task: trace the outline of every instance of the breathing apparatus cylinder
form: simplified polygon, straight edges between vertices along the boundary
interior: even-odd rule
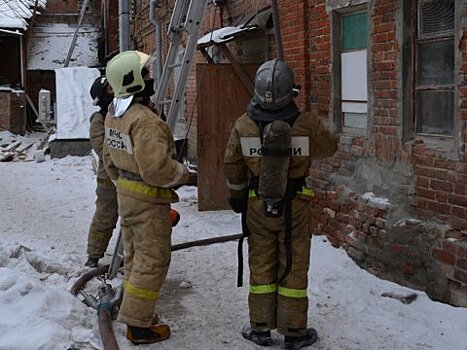
[[[291,150],[292,128],[288,123],[280,120],[270,122],[264,129],[263,136],[262,154],[259,179],[258,194],[265,202],[266,210],[266,215],[271,216],[277,216],[281,215],[282,209],[280,203],[286,193],[289,163],[290,163]]]

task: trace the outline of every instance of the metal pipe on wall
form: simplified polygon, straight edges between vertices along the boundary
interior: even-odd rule
[[[129,0],[119,0],[119,51],[121,52],[129,50]]]
[[[104,57],[107,57],[108,53],[108,28],[107,30],[108,22],[107,18],[108,6],[108,0],[101,0],[101,13],[103,25],[104,45]]]
[[[156,91],[162,74],[162,61],[163,63],[162,54],[162,43],[161,24],[160,20],[156,17],[156,9],[160,1],[161,0],[150,0],[150,22],[154,25],[156,33],[155,32],[156,37],[155,58],[153,65],[154,78],[155,80],[154,84],[154,88]]]

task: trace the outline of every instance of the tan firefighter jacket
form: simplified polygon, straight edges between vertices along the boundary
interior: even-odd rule
[[[122,117],[113,117],[109,111],[105,121],[105,138],[103,154],[105,166],[112,180],[117,181],[117,189],[120,194],[126,195],[157,203],[172,203],[178,201],[178,195],[170,188],[187,182],[189,174],[187,167],[177,161],[175,147],[171,131],[165,123],[150,108],[138,103],[133,103]]]
[[[258,177],[260,172],[261,156],[261,141],[259,136],[260,130],[257,124],[246,114],[237,119],[232,130],[225,153],[224,164],[227,181],[227,186],[232,197],[241,198],[247,196],[249,181],[254,177]],[[292,150],[288,174],[288,179],[296,179],[308,176],[311,159],[316,158],[323,158],[333,155],[337,149],[338,138],[325,129],[323,125],[317,117],[312,116],[308,111],[299,115],[293,125],[291,146]]]
[[[103,145],[105,137],[104,120],[106,117],[99,112],[92,113],[90,120],[90,140],[91,146],[98,156],[99,159],[99,163],[97,171],[97,175],[98,181],[102,181],[111,183],[109,176],[107,173],[103,164],[103,155],[102,157],[103,149]]]

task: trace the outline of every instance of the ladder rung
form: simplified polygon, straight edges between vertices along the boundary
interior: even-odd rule
[[[164,100],[158,103],[161,105],[167,105],[171,103],[173,101],[171,100]]]
[[[180,67],[182,64],[182,62],[177,62],[179,63],[176,63],[168,65],[169,70],[170,69],[173,69],[177,67]]]

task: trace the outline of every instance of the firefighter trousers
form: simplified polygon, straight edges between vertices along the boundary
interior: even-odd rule
[[[291,239],[292,261],[291,270],[282,282],[278,282],[282,276],[286,266],[285,235],[285,215],[273,218],[265,216],[264,202],[258,198],[250,198],[248,206],[247,221],[249,232],[248,242],[249,248],[250,285],[249,298],[249,306],[250,322],[253,329],[260,331],[276,329],[282,334],[288,336],[301,336],[306,335],[308,303],[307,292],[311,237],[310,212],[310,199],[297,195],[292,201],[292,222]]]
[[[98,177],[97,180],[96,191],[95,212],[88,233],[88,241],[87,252],[89,257],[94,258],[102,258],[107,248],[118,220],[118,210],[117,195],[115,186],[112,182],[109,177]]]
[[[151,326],[157,298],[167,275],[171,257],[171,237],[170,204],[161,204],[146,201],[118,193],[118,198],[121,220],[122,236],[125,254],[124,267],[124,295],[118,317],[119,321],[131,326],[147,328]]]

